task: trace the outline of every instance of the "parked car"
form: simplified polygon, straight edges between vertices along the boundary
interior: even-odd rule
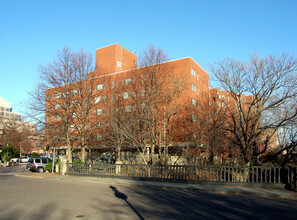
[[[48,163],[52,161],[48,158],[43,158],[39,157],[41,158],[29,158],[28,162],[26,166],[26,168],[30,170],[31,171],[37,171],[41,173],[44,172],[47,164]]]
[[[19,158],[21,163],[27,163],[29,159],[28,157],[21,157]]]
[[[18,158],[12,158],[11,160],[10,158],[10,163],[15,164],[20,162],[20,159]]]

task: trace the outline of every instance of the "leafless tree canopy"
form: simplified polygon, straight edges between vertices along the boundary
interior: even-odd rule
[[[75,144],[82,146],[86,144],[89,133],[87,124],[89,123],[88,118],[91,111],[92,97],[94,88],[93,81],[89,80],[87,82],[87,73],[93,71],[93,59],[91,54],[86,53],[82,50],[78,52],[72,52],[69,48],[65,48],[61,51],[58,51],[56,58],[51,62],[46,65],[40,65],[40,82],[34,91],[30,93],[29,108],[29,117],[36,120],[34,121],[43,126],[46,124],[45,130],[48,144],[53,144],[54,141],[58,145],[67,146],[68,158],[71,162],[71,153]]]
[[[270,142],[273,138],[280,130],[280,128],[287,126],[296,120],[297,108],[296,110],[297,81],[296,77],[297,65],[297,59],[285,53],[281,57],[269,56],[261,58],[256,54],[250,58],[249,62],[243,62],[229,58],[218,62],[212,66],[212,70],[221,88],[229,93],[236,106],[228,106],[230,118],[224,126],[224,130],[232,134],[232,144],[237,147],[240,152],[240,160],[245,163],[257,160],[258,156],[266,152]]]

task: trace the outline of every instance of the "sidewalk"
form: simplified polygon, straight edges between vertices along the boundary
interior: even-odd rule
[[[176,183],[160,182],[144,181],[125,179],[118,178],[98,177],[75,176],[71,175],[65,175],[65,176],[49,173],[20,173],[14,175],[16,176],[42,178],[46,178],[64,181],[75,181],[88,182],[99,183],[103,184],[132,185],[146,187],[150,187],[166,189],[183,190],[195,191],[213,193],[221,194],[238,195],[243,195],[260,197],[269,198],[277,198],[293,200],[297,200],[297,192],[287,190],[281,187],[277,188],[250,187],[245,185],[235,184],[237,185],[201,184],[192,184]]]

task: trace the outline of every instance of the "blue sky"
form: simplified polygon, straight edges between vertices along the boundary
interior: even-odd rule
[[[32,90],[38,81],[38,66],[51,61],[55,57],[57,50],[66,46],[74,50],[83,49],[94,54],[96,49],[110,44],[117,43],[132,52],[137,54],[151,44],[162,47],[171,60],[190,56],[211,75],[208,69],[207,65],[226,57],[247,60],[250,54],[257,52],[262,56],[269,54],[279,55],[285,51],[297,55],[297,0],[211,0],[207,1],[193,0],[167,0],[118,0],[101,1],[91,0],[50,0],[46,1],[34,0],[19,1],[11,0],[0,0],[0,96],[12,103],[13,110],[22,113],[24,108],[20,103],[28,98],[27,91]]]

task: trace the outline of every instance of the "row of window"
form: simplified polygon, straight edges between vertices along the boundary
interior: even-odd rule
[[[129,85],[136,82],[136,77],[134,77],[132,81],[132,78],[122,79],[122,85]],[[99,91],[107,88],[107,83],[103,83],[105,84],[98,84],[95,86],[95,90]],[[111,84],[111,88],[114,89],[115,87],[119,87],[120,84],[120,80],[115,81],[117,82],[113,81]],[[53,94],[53,98],[55,98],[57,99],[62,97],[62,93],[60,91],[59,93]],[[80,92],[76,89],[72,90],[71,89],[71,94],[74,95],[80,94],[78,93]],[[142,78],[144,78],[143,76]],[[67,95],[67,92],[66,93]]]

